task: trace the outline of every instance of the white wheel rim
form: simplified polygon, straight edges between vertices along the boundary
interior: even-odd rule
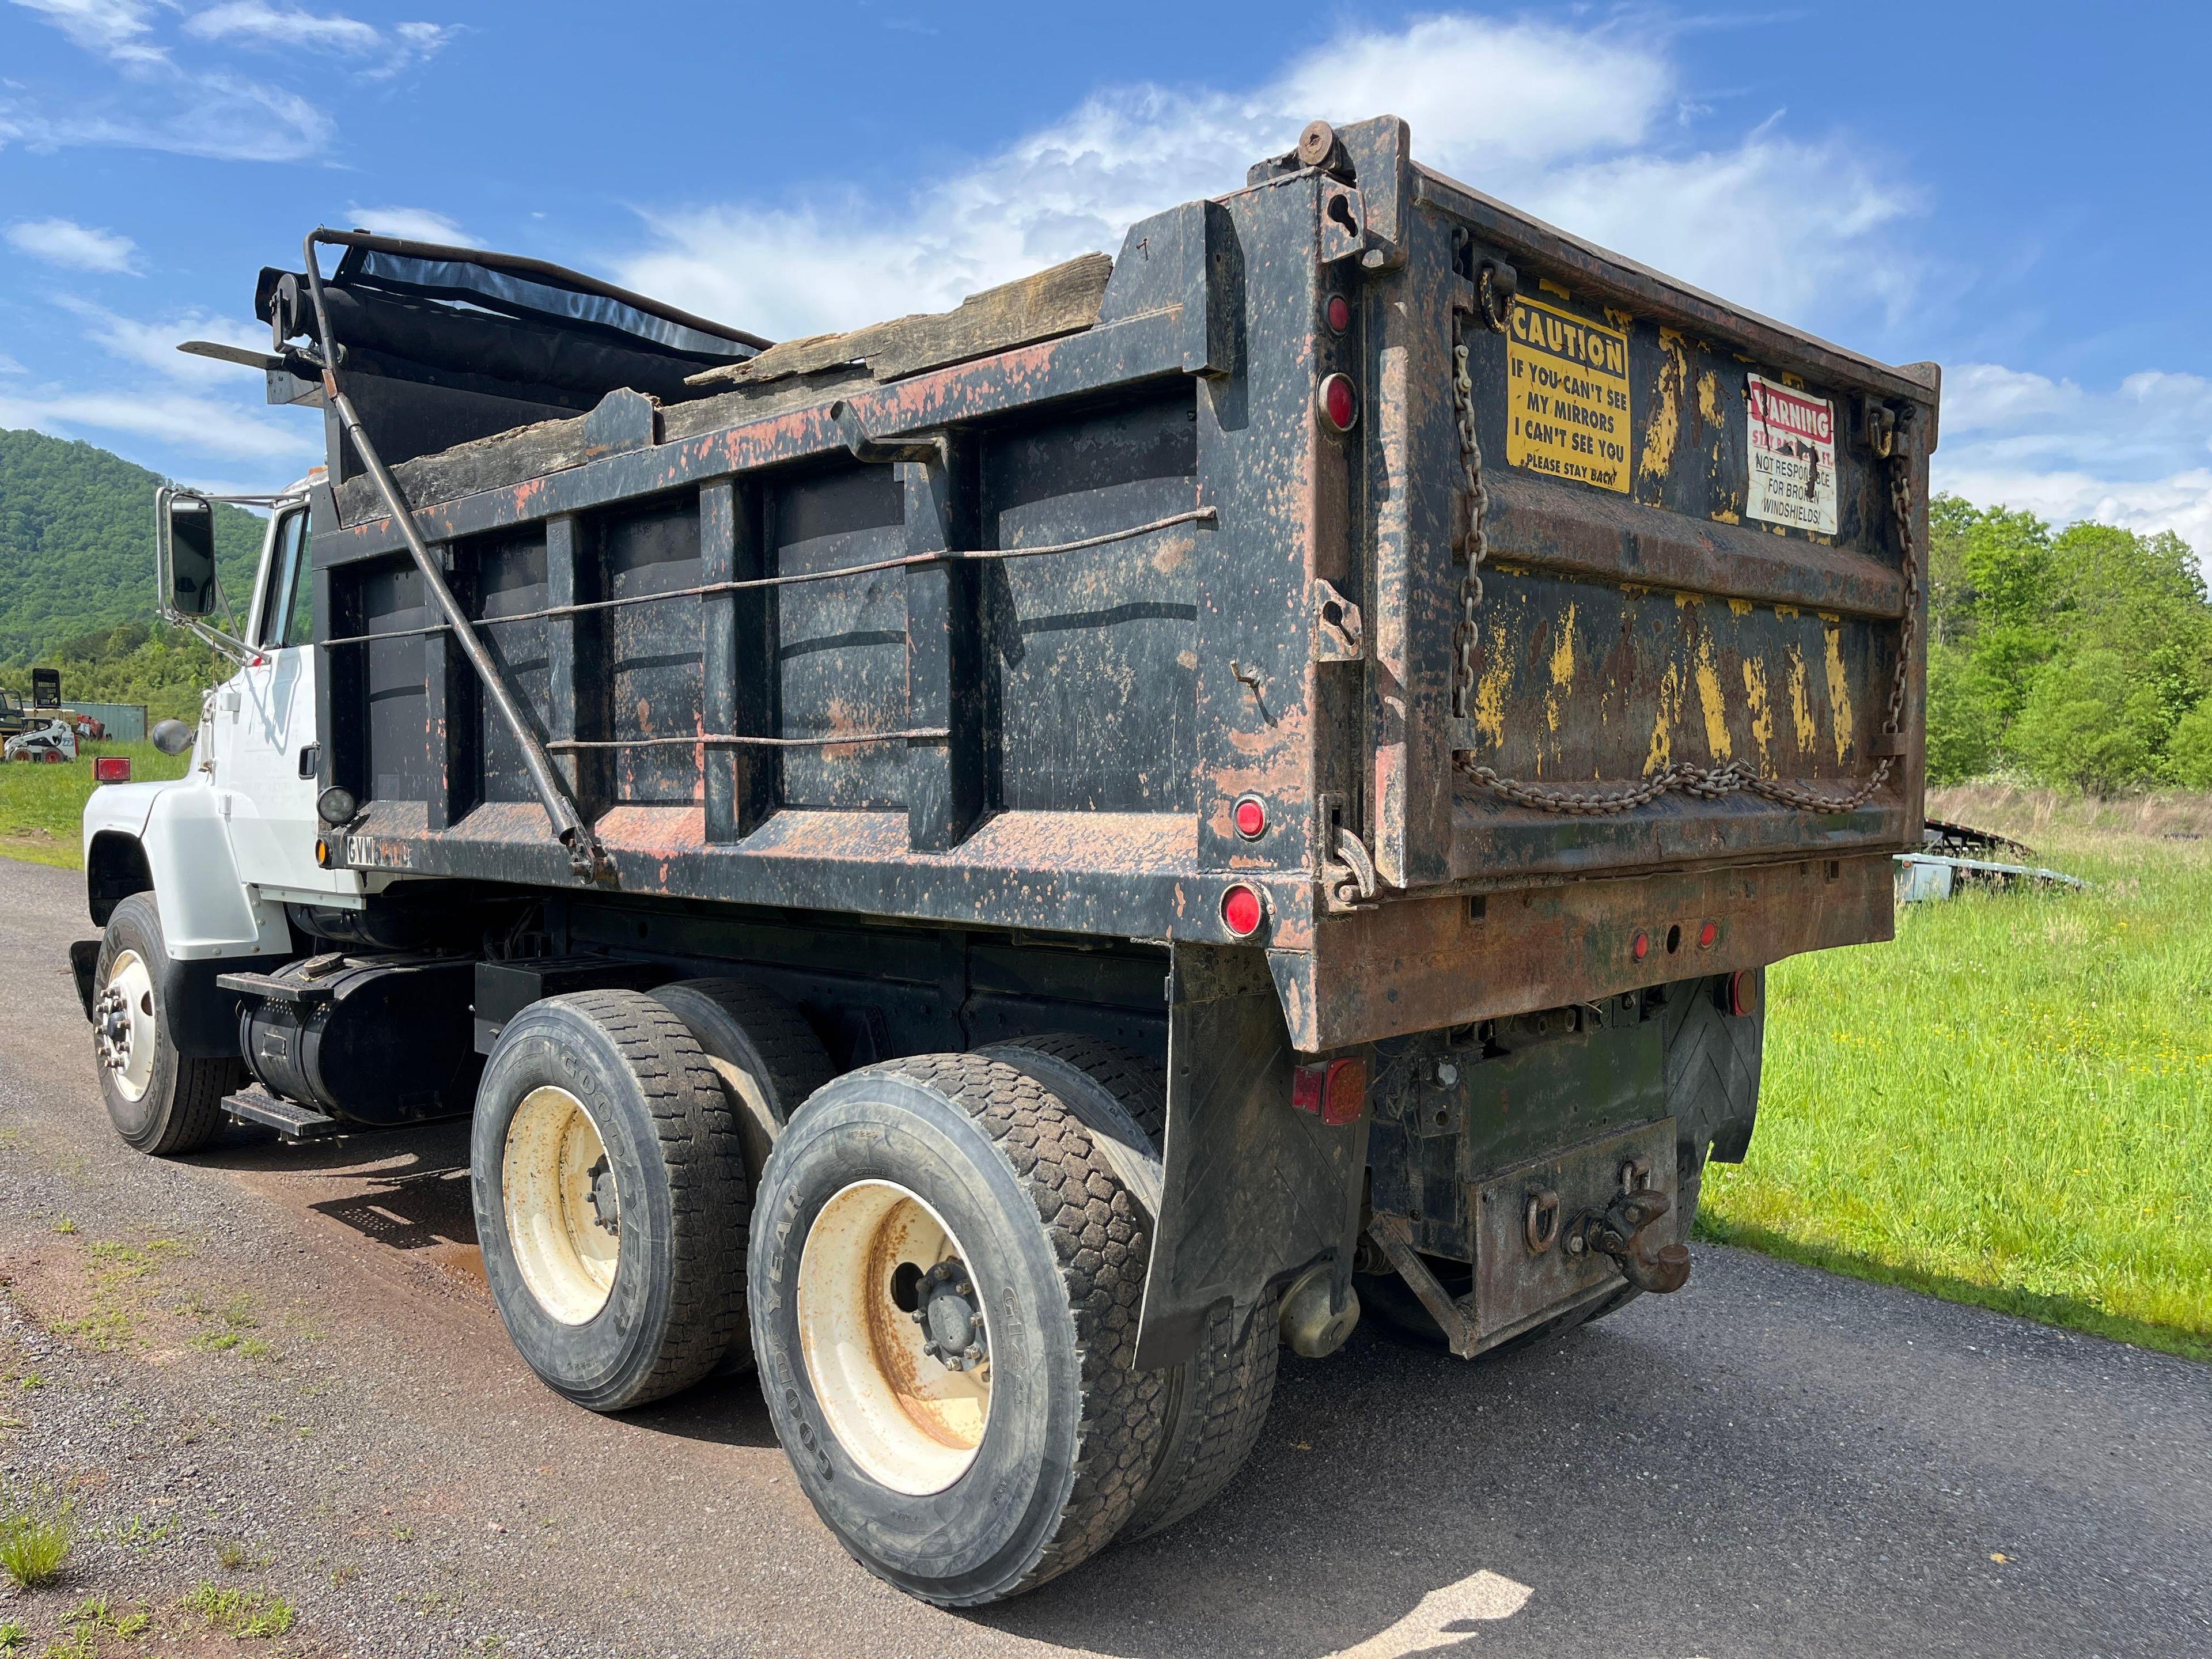
[[[100,1064],[109,1072],[119,1093],[132,1103],[142,1099],[148,1090],[155,1062],[157,1038],[153,979],[148,966],[137,952],[125,950],[111,961],[107,980],[96,1005],[96,1046]]]
[[[564,1089],[549,1085],[534,1090],[522,1101],[508,1127],[502,1161],[502,1197],[507,1237],[525,1285],[546,1313],[564,1324],[581,1325],[597,1316],[609,1298],[619,1261],[619,1210],[605,1145],[595,1122],[579,1100]]]
[[[984,1298],[971,1279],[972,1266],[947,1225],[925,1201],[896,1183],[871,1180],[847,1186],[825,1205],[809,1231],[798,1273],[797,1318],[804,1363],[827,1425],[846,1452],[875,1480],[894,1491],[917,1497],[946,1490],[974,1464],[988,1423],[991,1395],[988,1328],[974,1326],[962,1370],[955,1370],[927,1350],[933,1335],[899,1300],[896,1286],[949,1263],[946,1290],[971,1286],[959,1299],[981,1316]]]

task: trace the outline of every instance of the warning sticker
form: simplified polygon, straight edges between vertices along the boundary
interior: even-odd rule
[[[1749,479],[1746,513],[1748,517],[1812,532],[1834,535],[1838,529],[1838,496],[1832,404],[1754,374],[1747,375],[1747,446]]]
[[[1551,305],[1516,297],[1508,329],[1508,462],[1514,465],[1626,494],[1629,489],[1629,423],[1631,405],[1627,335],[1623,331],[1586,320]]]

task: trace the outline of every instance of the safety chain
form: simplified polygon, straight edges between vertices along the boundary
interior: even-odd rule
[[[1468,349],[1463,335],[1463,314],[1453,312],[1452,359],[1453,391],[1467,499],[1468,520],[1463,540],[1457,550],[1466,561],[1455,640],[1455,662],[1452,701],[1454,717],[1467,718],[1475,678],[1474,659],[1479,638],[1480,611],[1483,592],[1480,568],[1486,550],[1486,520],[1489,500],[1482,475],[1482,458],[1476,423]],[[1483,297],[1486,316],[1491,313],[1486,270]]]
[[[1883,788],[1897,763],[1894,753],[1880,755],[1866,781],[1848,792],[1832,792],[1762,776],[1737,760],[1711,768],[1674,763],[1636,785],[1616,791],[1572,791],[1502,777],[1488,766],[1474,764],[1470,754],[1461,750],[1453,757],[1459,769],[1494,793],[1517,805],[1569,816],[1606,816],[1638,809],[1673,791],[1709,799],[1742,791],[1796,810],[1826,814],[1856,810]],[[1462,582],[1452,702],[1454,715],[1467,718],[1476,678],[1474,662],[1482,589],[1478,570],[1486,546],[1484,521],[1489,501],[1480,477],[1481,457],[1474,425],[1472,379],[1459,317],[1454,315],[1452,385],[1470,504],[1467,574]],[[1921,585],[1920,552],[1915,539],[1911,462],[1899,433],[1890,458],[1889,493],[1902,552],[1904,612],[1899,625],[1899,646],[1881,732],[1893,750],[1902,735],[1911,658],[1917,637]]]

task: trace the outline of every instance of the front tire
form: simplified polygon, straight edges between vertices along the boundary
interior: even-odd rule
[[[122,899],[110,915],[94,970],[94,1054],[104,1103],[118,1134],[132,1148],[155,1157],[176,1157],[202,1150],[222,1127],[222,1099],[242,1085],[246,1071],[238,1059],[182,1057],[173,1041],[160,990],[168,960],[155,895],[142,891]]]
[[[612,1412],[645,1404],[699,1382],[726,1352],[744,1312],[740,1247],[748,1220],[747,1188],[738,1136],[720,1080],[679,1018],[642,993],[600,989],[533,1003],[507,1024],[484,1068],[471,1130],[471,1192],[489,1285],[515,1347],[546,1385],[592,1411]]]
[[[1165,1401],[1161,1376],[1132,1368],[1150,1236],[1144,1214],[1076,1113],[1034,1075],[982,1054],[942,1054],[888,1061],[846,1075],[817,1094],[779,1141],[759,1188],[750,1255],[752,1336],[772,1419],[804,1492],[854,1558],[899,1589],[943,1606],[979,1605],[1024,1591],[1084,1560],[1111,1539],[1133,1510],[1155,1460]]]

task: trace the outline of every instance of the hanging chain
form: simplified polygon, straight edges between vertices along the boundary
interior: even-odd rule
[[[1480,611],[1483,592],[1480,568],[1486,549],[1486,520],[1489,500],[1482,475],[1482,459],[1475,416],[1468,348],[1463,335],[1463,313],[1454,310],[1451,371],[1468,516],[1460,552],[1466,559],[1455,639],[1455,660],[1451,709],[1455,719],[1468,717],[1475,678],[1474,659],[1479,637]],[[1483,299],[1487,313],[1489,307],[1486,270]]]
[[[1849,791],[1831,791],[1764,776],[1738,760],[1713,767],[1674,763],[1634,786],[1611,791],[1574,791],[1505,778],[1461,750],[1454,763],[1491,792],[1520,805],[1569,816],[1605,816],[1636,810],[1673,791],[1709,799],[1742,791],[1805,812],[1832,813],[1856,810],[1883,788],[1898,763],[1893,754],[1880,755],[1866,781]],[[1481,479],[1481,455],[1474,423],[1474,389],[1460,317],[1455,313],[1453,330],[1453,391],[1468,501],[1468,526],[1463,547],[1468,557],[1456,632],[1452,706],[1455,717],[1467,718],[1476,678],[1474,662],[1482,590],[1479,570],[1486,549],[1485,523],[1489,500]],[[1911,461],[1900,434],[1891,456],[1887,490],[1901,550],[1904,610],[1881,734],[1894,750],[1902,738],[1911,660],[1917,632],[1922,573],[1917,541]],[[1486,292],[1482,297],[1486,317],[1492,311]]]

